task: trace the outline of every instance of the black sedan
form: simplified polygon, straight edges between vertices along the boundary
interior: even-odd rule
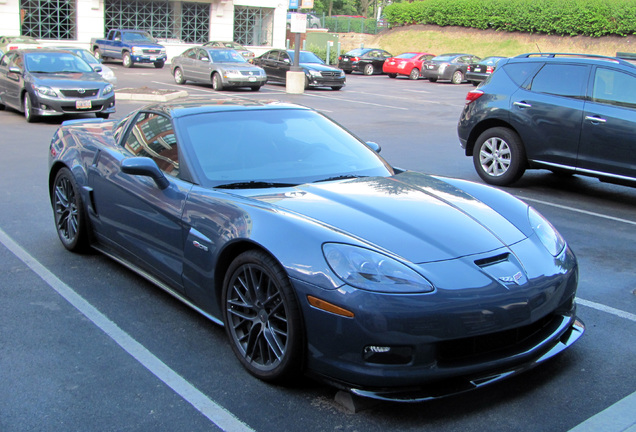
[[[344,73],[361,72],[365,75],[383,74],[384,61],[393,56],[390,53],[384,50],[375,48],[359,48],[350,51],[343,55],[339,56],[339,60],[338,67],[346,72]]]
[[[494,72],[498,62],[502,59],[507,58],[500,56],[490,56],[483,59],[475,64],[471,64],[468,66],[465,78],[475,86],[479,85],[483,81]]]
[[[435,57],[423,65],[421,76],[427,79],[431,82],[435,82],[439,80],[449,80],[454,84],[460,84],[464,82],[467,71],[469,65],[479,62],[481,59],[475,55],[467,54],[461,54],[454,53],[450,54],[445,54]]]
[[[468,390],[522,372],[568,348],[583,334],[584,327],[576,317],[577,260],[561,236],[537,211],[500,190],[475,183],[396,169],[378,155],[379,145],[364,142],[313,109],[278,101],[182,99],[145,107],[117,121],[75,121],[58,128],[49,147],[49,189],[57,233],[65,248],[80,252],[91,246],[125,265],[226,329],[231,347],[242,365],[256,377],[271,382],[288,382],[305,373],[369,398],[404,400],[422,400]]]
[[[108,118],[110,114],[115,112],[115,94],[113,86],[100,75],[101,66],[92,67],[81,58],[65,50],[41,49],[27,49],[23,50],[12,50],[0,59],[0,109],[9,106],[23,113],[28,122],[32,122],[41,116],[54,116],[66,114],[93,113],[98,117]]]
[[[299,65],[305,75],[305,88],[322,87],[330,87],[334,90],[339,90],[346,85],[346,76],[342,70],[325,64],[325,62],[313,53],[308,51],[300,51]],[[267,75],[267,82],[286,83],[286,76],[288,71],[292,70],[295,55],[294,50],[287,50],[273,49],[265,53],[253,60],[253,63],[263,68]]]
[[[202,46],[189,48],[180,55],[171,60],[171,70],[176,84],[183,84],[187,81],[211,84],[214,90],[220,91],[227,88],[248,87],[257,92],[261,86],[265,84],[267,77],[264,70],[246,61],[240,53],[232,49],[218,48]]]

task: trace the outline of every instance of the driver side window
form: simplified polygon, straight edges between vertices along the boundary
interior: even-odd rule
[[[167,174],[176,177],[179,175],[179,165],[178,148],[173,128],[170,120],[166,117],[162,115],[149,112],[140,113],[132,126],[125,143],[125,148],[132,153],[137,156],[149,157],[155,161],[160,169]]]

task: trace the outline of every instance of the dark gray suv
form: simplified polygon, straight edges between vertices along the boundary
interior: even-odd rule
[[[636,186],[636,66],[618,58],[577,54],[535,53],[501,60],[495,72],[478,88],[469,92],[458,125],[458,136],[467,156],[472,156],[476,170],[485,182],[496,185],[508,185],[518,180],[527,169],[540,168],[559,173],[579,174],[595,177],[605,181]]]

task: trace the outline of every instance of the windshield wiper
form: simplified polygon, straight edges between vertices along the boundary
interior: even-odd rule
[[[350,179],[363,178],[368,176],[364,176],[349,174],[351,175],[343,175],[331,177],[314,181],[314,183],[330,181],[341,180]]]
[[[225,184],[214,186],[215,188],[230,189],[239,189],[262,188],[268,188],[287,187],[292,187],[298,185],[294,183],[279,183],[275,182],[253,181],[248,182],[238,182]]]

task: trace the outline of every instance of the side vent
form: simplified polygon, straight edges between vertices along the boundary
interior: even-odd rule
[[[486,258],[475,260],[475,264],[481,268],[484,268],[492,265],[497,264],[508,261],[509,255],[511,254],[507,253],[502,254]]]

